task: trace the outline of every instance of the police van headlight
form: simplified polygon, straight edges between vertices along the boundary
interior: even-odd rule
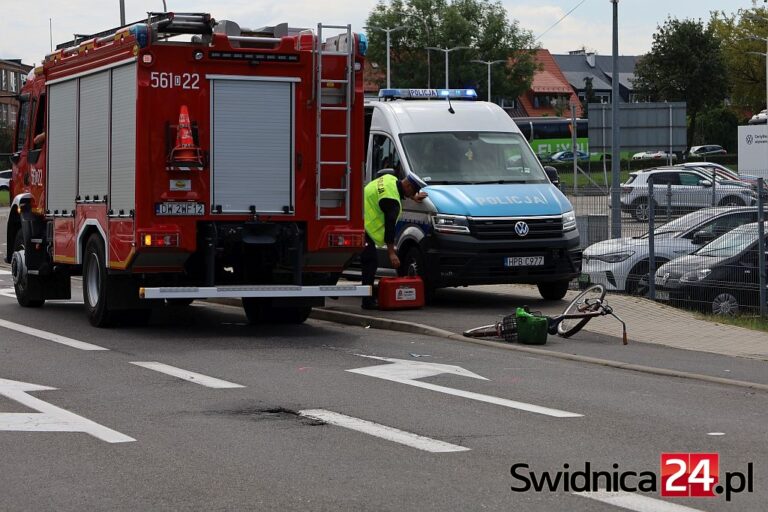
[[[563,224],[563,231],[566,232],[576,229],[576,217],[574,211],[570,211],[563,214],[562,220]]]
[[[470,232],[467,216],[436,214],[431,217],[432,224],[435,231],[440,233],[463,234],[467,234]]]

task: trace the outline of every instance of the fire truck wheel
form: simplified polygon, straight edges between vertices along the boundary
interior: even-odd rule
[[[276,308],[272,308],[270,316],[272,322],[283,324],[301,324],[305,322],[311,313],[312,308],[309,306],[296,306],[298,307]]]
[[[166,299],[167,305],[171,306],[182,307],[191,305],[195,300],[191,298],[180,298],[178,299]]]
[[[110,280],[106,270],[104,244],[98,235],[94,234],[87,240],[83,261],[83,288],[84,302],[88,318],[91,324],[97,327],[106,327],[112,325],[116,318],[115,312],[108,309],[106,302],[107,290]]]
[[[246,297],[242,299],[243,309],[250,324],[254,325],[267,323],[269,316],[270,305],[268,300],[261,298],[250,298]]]
[[[44,299],[39,299],[31,298],[30,293],[30,281],[39,277],[29,275],[26,269],[24,259],[24,245],[23,234],[20,229],[16,235],[14,242],[14,251],[11,265],[15,291],[18,303],[23,307],[40,307],[45,303]]]

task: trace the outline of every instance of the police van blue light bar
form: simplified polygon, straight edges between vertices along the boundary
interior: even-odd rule
[[[454,100],[477,100],[477,92],[473,89],[381,89],[379,92],[379,98],[384,100],[389,99],[444,99],[448,98]]]

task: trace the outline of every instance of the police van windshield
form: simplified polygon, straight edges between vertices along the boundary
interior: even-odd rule
[[[485,184],[508,183],[550,183],[540,164],[522,136],[516,133],[490,132],[436,132],[402,134],[401,139],[411,170],[426,182],[433,184]]]

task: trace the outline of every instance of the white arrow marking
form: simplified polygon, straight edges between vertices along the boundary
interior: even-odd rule
[[[162,373],[204,386],[212,388],[243,388],[244,386],[234,383],[211,377],[198,373],[192,372],[157,362],[130,362],[132,364]]]
[[[696,509],[681,505],[667,502],[638,494],[625,492],[618,492],[597,491],[593,492],[576,492],[572,494],[591,499],[636,512],[703,512],[699,509]]]
[[[365,357],[390,362],[395,364],[380,365],[348,370],[347,371],[422,388],[479,401],[559,418],[581,417],[581,414],[549,408],[532,404],[456,389],[415,380],[447,373],[483,380],[487,379],[472,372],[457,366],[433,363],[362,355]]]
[[[365,420],[322,409],[299,411],[299,415],[322,421],[334,425],[346,428],[414,448],[434,453],[464,452],[471,449],[422,436]]]
[[[0,413],[0,431],[28,431],[51,432],[80,432],[85,433],[107,442],[112,443],[131,442],[136,440],[121,433],[110,429],[94,422],[29,395],[28,392],[34,391],[55,390],[56,388],[4,379],[0,379],[0,394],[29,408],[39,411],[38,413]]]
[[[63,336],[12,322],[0,319],[0,327],[12,330],[50,341],[82,350],[92,351],[101,350],[109,350],[109,349]]]

